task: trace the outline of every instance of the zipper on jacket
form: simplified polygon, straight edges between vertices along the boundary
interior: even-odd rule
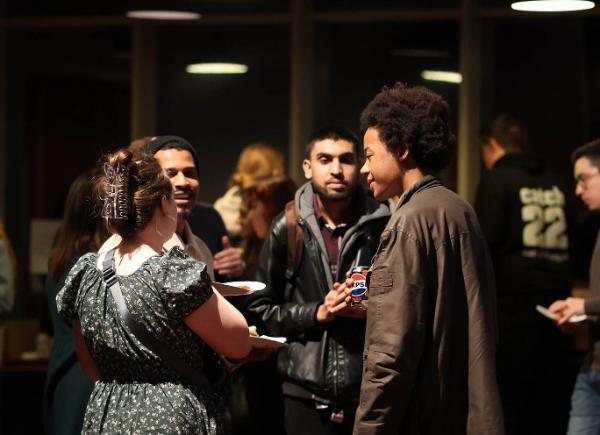
[[[330,344],[332,348],[333,360],[334,365],[333,372],[333,392],[334,402],[338,403],[338,392],[337,394],[338,386],[338,369],[339,371],[338,363],[338,359],[337,344],[334,340],[330,340]]]
[[[345,272],[347,271],[342,270],[343,264],[342,262],[343,254],[350,249],[355,242],[357,238],[364,234],[364,230],[357,228],[347,240],[342,240],[343,243],[338,254],[337,264],[338,264],[337,276],[333,277],[335,283],[345,279]],[[334,340],[330,340],[331,350],[333,361],[333,395],[335,402],[339,402],[338,393],[338,386],[340,379],[340,371],[338,357],[339,350],[338,348],[339,344]],[[352,259],[349,266],[352,266],[354,259]]]
[[[341,262],[342,258],[343,257],[346,250],[349,249],[356,240],[360,235],[364,234],[364,232],[354,232],[350,238],[344,243],[342,245],[338,254],[338,265],[341,266]],[[340,276],[341,268],[339,266],[336,281],[340,279],[345,279],[345,273],[346,271],[343,272],[342,276]]]

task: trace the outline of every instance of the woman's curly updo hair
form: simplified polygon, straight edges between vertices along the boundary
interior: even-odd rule
[[[397,82],[393,87],[384,87],[367,106],[362,113],[360,119],[361,130],[364,132],[371,127],[376,129],[380,138],[392,153],[402,153],[405,146],[419,168],[429,171],[437,172],[444,168],[450,160],[455,143],[455,136],[449,131],[448,122],[448,116],[449,108],[447,103],[441,96],[422,86],[409,87]]]
[[[172,198],[172,186],[158,162],[153,156],[145,155],[134,155],[128,150],[123,148],[107,156],[104,165],[104,174],[98,179],[98,192],[104,204],[102,214],[109,232],[118,234],[124,239],[128,239],[146,227],[151,220],[156,209],[161,203],[162,198]]]

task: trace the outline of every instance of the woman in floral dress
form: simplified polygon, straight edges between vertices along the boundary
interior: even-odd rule
[[[176,224],[176,207],[170,182],[164,175],[158,163],[151,157],[134,158],[128,151],[122,150],[109,156],[105,165],[105,176],[98,181],[98,190],[104,201],[103,215],[109,231],[117,233],[124,239],[114,252],[114,268],[126,306],[132,318],[145,332],[161,342],[189,367],[202,373],[204,346],[233,359],[243,358],[250,350],[248,327],[242,315],[213,289],[204,264],[192,259],[179,246],[163,253],[163,244],[172,237]],[[73,266],[57,299],[59,313],[72,323],[78,356],[84,371],[95,383],[84,420],[83,433],[198,434],[222,434],[224,412],[221,397],[214,391],[188,379],[140,341],[122,317],[102,274],[103,255],[85,254]]]

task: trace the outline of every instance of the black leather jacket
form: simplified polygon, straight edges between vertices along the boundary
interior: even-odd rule
[[[358,250],[362,247],[361,258],[372,258],[378,246],[380,234],[389,218],[388,208],[369,197],[361,187],[357,190],[353,204],[359,218],[356,224],[347,230],[342,240],[338,262],[338,277],[333,277],[330,271],[327,253],[313,209],[313,188],[308,182],[297,191],[295,200],[299,224],[304,234],[304,251],[293,278],[286,278],[287,260],[287,231],[284,213],[275,219],[262,250],[258,275],[268,286],[264,291],[256,293],[249,302],[249,310],[255,317],[261,332],[269,335],[287,337],[289,344],[279,351],[277,367],[283,380],[297,385],[317,396],[328,400],[339,406],[355,406],[359,395],[362,370],[362,355],[364,343],[365,320],[338,317],[332,322],[322,325],[316,323],[315,317],[316,311],[335,281],[342,282],[345,272],[355,266]]]

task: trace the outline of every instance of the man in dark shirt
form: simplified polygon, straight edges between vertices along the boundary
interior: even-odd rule
[[[185,139],[177,136],[157,136],[147,141],[140,151],[154,156],[158,161],[173,185],[175,202],[177,203],[178,223],[176,232],[186,246],[192,242],[201,239],[205,249],[207,249],[205,241],[197,236],[197,228],[192,227],[188,220],[193,211],[206,212],[206,208],[197,209],[197,200],[199,189],[199,159],[194,147]],[[218,279],[243,276],[244,270],[244,263],[241,257],[241,249],[230,247],[227,236],[223,235],[221,241],[222,247],[215,253],[218,244],[213,240],[210,248],[211,252],[202,254],[200,258],[206,257],[212,254],[213,266]],[[215,232],[219,230],[218,225],[211,228]]]
[[[258,320],[259,329],[270,336],[287,336],[288,344],[278,353],[277,370],[283,381],[286,434],[291,435],[342,435],[351,433],[358,400],[362,369],[362,352],[364,343],[365,311],[351,307],[350,298],[339,284],[345,280],[345,273],[357,265],[368,266],[375,251],[382,230],[389,217],[388,209],[368,196],[358,183],[358,138],[344,129],[333,128],[317,131],[310,140],[303,165],[304,175],[309,181],[296,192],[294,205],[297,218],[297,225],[288,229],[285,213],[276,218],[265,241],[261,254],[258,275],[267,285],[266,289],[251,296],[249,310]],[[293,230],[302,233],[302,254],[295,265],[288,256],[291,241],[298,240],[287,232]]]
[[[228,234],[224,223],[219,213],[209,204],[199,202],[192,210],[187,219],[193,233],[202,239],[206,244],[212,253],[216,254],[224,249],[223,238],[227,236],[226,245],[228,242]]]
[[[564,434],[568,417],[568,393],[570,386],[568,363],[569,342],[549,321],[536,312],[536,305],[548,306],[552,301],[568,297],[571,288],[569,223],[572,209],[571,197],[563,179],[545,170],[542,163],[525,155],[527,133],[523,124],[505,113],[497,117],[482,138],[482,157],[488,172],[483,176],[478,189],[475,207],[493,259],[498,295],[499,342],[497,356],[497,372],[507,434]]]

